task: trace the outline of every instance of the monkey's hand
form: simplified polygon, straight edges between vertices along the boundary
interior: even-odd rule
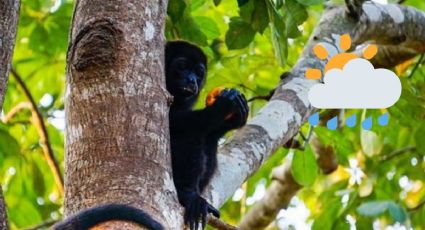
[[[219,108],[217,109],[222,113],[221,117],[225,116],[223,121],[220,126],[219,124],[216,128],[211,134],[216,138],[220,138],[227,132],[231,130],[239,128],[245,125],[249,114],[249,108],[245,96],[236,90],[234,89],[224,89],[219,95],[213,105]]]
[[[246,104],[246,100],[242,94],[236,90],[234,89],[225,89],[220,92],[220,93],[215,100],[215,101],[212,106],[214,107],[215,111],[220,118],[224,120],[229,120],[235,115],[243,116],[244,111],[242,111],[248,108]],[[248,113],[245,110],[246,114]],[[241,116],[242,120],[244,119]]]
[[[204,229],[206,225],[207,221],[207,217],[210,212],[213,215],[218,218],[220,217],[220,212],[211,205],[203,198],[199,195],[195,193],[192,193],[185,202],[184,207],[185,205],[185,211],[184,218],[185,224],[189,225],[190,229],[191,230],[198,230],[199,226],[199,222],[201,221],[202,227],[202,229]]]
[[[247,103],[247,101],[244,95],[238,92],[238,94],[236,97],[236,111],[232,113],[231,117],[227,119],[225,119],[225,122],[224,127],[228,130],[224,130],[227,131],[239,128],[245,125],[246,124],[249,113],[249,107]]]

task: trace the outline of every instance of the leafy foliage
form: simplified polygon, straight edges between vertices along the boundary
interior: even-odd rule
[[[307,218],[302,222],[313,229],[349,229],[348,217],[353,218],[358,229],[371,229],[374,222],[379,222],[381,226],[393,225],[397,222],[416,229],[425,229],[425,205],[418,206],[425,198],[425,144],[425,95],[425,69],[422,64],[410,79],[406,78],[416,62],[417,58],[400,73],[403,86],[402,96],[397,104],[389,109],[391,123],[385,127],[375,127],[366,133],[360,129],[344,127],[332,132],[321,126],[313,129],[320,142],[334,150],[340,167],[328,176],[320,175],[313,150],[309,145],[305,151],[296,151],[293,157],[292,171],[296,181],[305,186],[297,196],[307,208]],[[209,56],[209,72],[207,84],[201,94],[197,107],[203,107],[206,93],[216,86],[232,87],[241,90],[248,98],[268,94],[276,85],[282,72],[290,70],[296,62],[321,14],[323,0],[169,0],[165,34],[168,39],[184,39],[200,45]],[[65,70],[67,42],[73,7],[72,0],[22,0],[17,41],[14,54],[13,66],[23,78],[44,117],[55,156],[63,170],[64,147],[63,138],[63,98],[65,86]],[[32,122],[32,113],[27,109],[21,109],[9,121],[0,121],[0,180],[8,207],[8,212],[12,229],[24,229],[62,216],[62,197],[44,157],[37,128]],[[237,195],[227,202],[221,210],[225,221],[236,225],[254,202],[261,198],[265,188],[271,181],[270,174],[273,168],[286,161],[287,149],[280,148],[242,187]],[[2,118],[21,103],[29,101],[13,77],[10,77]],[[346,117],[354,113],[377,117],[382,111],[345,111]],[[255,99],[250,105],[253,115],[267,102]],[[408,0],[409,5],[425,10],[425,2],[421,0]],[[274,228],[281,222],[294,224],[294,221],[280,214]],[[364,177],[351,174],[360,170],[364,173]],[[300,131],[305,134],[309,128],[306,124]],[[343,4],[343,0],[331,0],[335,4]],[[288,213],[294,211],[292,206],[301,207],[291,203]],[[354,176],[360,183],[350,183]]]

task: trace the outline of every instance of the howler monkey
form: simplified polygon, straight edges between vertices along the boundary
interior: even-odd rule
[[[194,45],[184,41],[173,41],[167,43],[165,51],[166,81],[167,90],[175,97],[171,106],[169,116],[173,177],[180,203],[185,207],[184,221],[193,229],[198,229],[200,220],[204,229],[206,222],[207,214],[210,213],[219,218],[219,211],[212,206],[200,195],[209,182],[217,166],[217,147],[218,141],[226,132],[243,126],[246,122],[249,109],[244,95],[233,89],[226,89],[221,92],[212,105],[200,110],[191,110],[205,81],[207,70],[207,58],[201,49]],[[233,114],[229,120],[229,114]]]
[[[169,113],[171,150],[172,158],[173,177],[177,192],[179,201],[185,208],[184,220],[191,230],[198,229],[200,221],[204,229],[207,216],[210,212],[217,217],[221,214],[200,195],[209,182],[217,166],[217,142],[226,132],[243,126],[246,122],[249,110],[245,97],[234,89],[223,89],[212,105],[200,110],[191,110],[197,99],[200,91],[204,84],[207,70],[207,58],[201,49],[194,45],[184,41],[173,41],[167,43],[165,49],[165,60],[166,88],[174,97]],[[53,226],[53,230],[85,230],[107,221],[116,220],[132,221],[152,230],[164,230],[163,226],[142,210],[127,205],[115,204],[106,204],[84,210]]]

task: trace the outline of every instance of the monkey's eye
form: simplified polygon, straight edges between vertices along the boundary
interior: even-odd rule
[[[199,65],[197,68],[196,73],[197,71],[198,76],[203,77],[205,73],[205,69],[204,65]]]
[[[177,60],[176,65],[177,70],[182,71],[186,70],[187,68],[187,64],[185,60],[179,59],[181,60]]]

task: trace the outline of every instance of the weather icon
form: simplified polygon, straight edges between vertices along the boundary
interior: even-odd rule
[[[378,50],[376,45],[369,45],[364,49],[361,57],[354,53],[345,53],[351,47],[351,39],[349,35],[345,34],[340,37],[340,48],[345,52],[333,55],[324,67],[324,77],[320,69],[308,69],[305,74],[306,78],[315,80],[319,79],[323,79],[323,83],[314,85],[310,90],[307,97],[314,108],[327,109],[385,109],[395,104],[401,96],[402,87],[398,76],[393,72],[387,69],[375,69],[373,65],[368,60],[374,57]],[[314,54],[320,59],[327,59],[329,55],[325,45],[319,44],[313,48]],[[389,116],[387,112],[378,118],[378,124],[384,126],[388,124]],[[367,130],[372,129],[372,117],[368,117],[362,123],[362,127]],[[327,121],[327,127],[333,130],[337,128],[337,118],[335,117]],[[346,119],[346,126],[351,127],[355,127],[357,119],[354,115]],[[319,122],[319,116],[317,112],[309,118],[309,123],[316,126]]]

